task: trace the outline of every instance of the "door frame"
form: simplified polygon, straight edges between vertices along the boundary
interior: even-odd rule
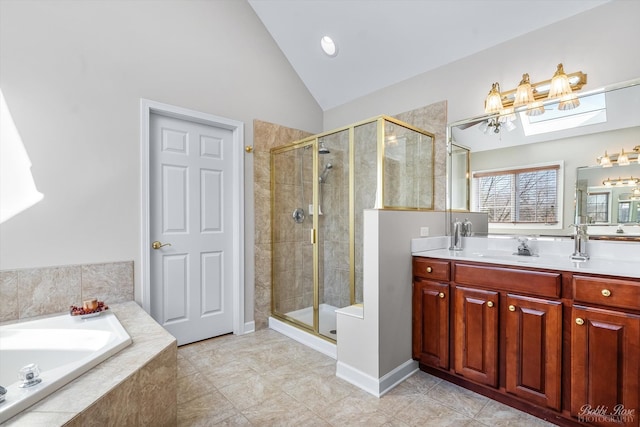
[[[140,142],[141,174],[141,228],[140,245],[141,266],[140,271],[142,291],[141,300],[143,309],[150,314],[151,294],[151,286],[150,279],[151,275],[150,258],[151,243],[150,232],[150,182],[149,178],[150,168],[150,114],[152,113],[202,124],[231,130],[233,141],[232,161],[234,172],[232,177],[233,199],[232,229],[233,237],[233,270],[232,274],[233,282],[233,334],[240,335],[245,333],[244,304],[245,283],[244,272],[245,268],[244,245],[244,123],[242,122],[188,109],[141,98],[140,103]]]

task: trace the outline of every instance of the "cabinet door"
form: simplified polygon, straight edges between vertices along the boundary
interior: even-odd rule
[[[461,287],[455,287],[455,305],[454,312],[455,322],[454,361],[455,372],[475,381],[496,387],[498,383],[497,379],[498,353],[498,305],[499,299],[498,292]]]
[[[542,406],[547,406],[560,411],[561,399],[561,392],[562,306],[560,302],[508,294],[506,301],[508,308],[505,321],[506,358],[505,382],[507,391]]]
[[[413,357],[424,364],[447,369],[449,368],[449,285],[419,280],[414,282],[413,293]]]
[[[625,313],[578,306],[572,308],[572,338],[571,353],[572,359],[571,382],[571,414],[581,420],[594,425],[611,426],[639,426],[639,406],[640,317]],[[607,421],[607,415],[612,417]]]

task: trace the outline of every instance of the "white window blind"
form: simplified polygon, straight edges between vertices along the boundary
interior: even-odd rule
[[[548,165],[550,166],[533,167],[487,172],[475,172],[473,176],[478,193],[476,209],[481,212],[486,212],[490,223],[530,224],[534,223],[555,224],[559,223],[558,212],[558,174],[560,169],[560,165]]]

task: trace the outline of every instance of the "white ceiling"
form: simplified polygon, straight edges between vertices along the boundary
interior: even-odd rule
[[[486,49],[595,7],[611,0],[248,0],[251,5],[288,60],[323,110],[330,109],[380,89]],[[319,41],[323,35],[330,35],[336,42],[340,53],[331,59],[321,51]]]

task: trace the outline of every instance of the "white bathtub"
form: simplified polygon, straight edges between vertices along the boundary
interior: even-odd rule
[[[107,311],[96,317],[84,319],[72,317],[68,314],[19,323],[8,324],[0,326],[0,384],[6,388],[5,402],[0,404],[0,424],[74,379],[127,346],[132,342],[130,337],[120,323],[115,315]],[[39,365],[41,382],[29,388],[19,388],[18,372],[22,367],[32,363]]]

